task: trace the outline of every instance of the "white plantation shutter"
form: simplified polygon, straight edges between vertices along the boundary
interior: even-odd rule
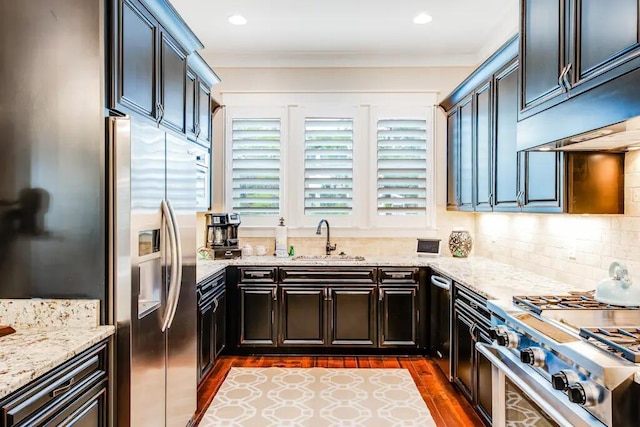
[[[232,119],[232,210],[243,215],[280,215],[280,172],[281,124],[280,119],[243,119]]]
[[[427,193],[427,127],[426,120],[401,118],[385,118],[377,121],[377,213],[382,216],[395,215],[413,216],[426,215]]]
[[[333,215],[351,215],[353,207],[353,150],[354,130],[352,118],[306,118],[304,125],[304,215],[328,216]]]

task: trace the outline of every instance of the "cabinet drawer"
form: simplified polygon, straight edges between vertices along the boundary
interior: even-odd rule
[[[380,268],[378,275],[380,283],[388,284],[399,283],[418,283],[419,279],[419,269],[415,268]]]
[[[72,401],[81,391],[101,380],[106,378],[107,350],[107,344],[105,342],[93,347],[20,390],[0,402],[0,412],[2,417],[0,425],[8,427],[24,423],[28,425],[37,424],[30,419],[40,418],[43,412],[52,414],[62,408],[66,402]]]
[[[198,284],[197,289],[197,297],[198,303],[208,299],[215,293],[220,292],[219,289],[225,285],[225,274],[224,270],[212,277]]]
[[[364,283],[369,284],[377,282],[377,269],[369,267],[361,268],[350,268],[338,269],[334,267],[329,268],[317,267],[306,267],[298,268],[293,267],[289,268],[280,268],[280,283],[330,283],[334,284],[345,283]]]
[[[273,267],[252,267],[246,268],[242,267],[238,269],[238,279],[239,283],[275,283],[277,279],[277,268]]]

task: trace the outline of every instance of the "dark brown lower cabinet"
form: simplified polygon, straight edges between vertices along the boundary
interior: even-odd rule
[[[277,285],[240,285],[238,288],[239,293],[240,309],[239,315],[240,319],[239,324],[239,345],[244,346],[276,346],[277,342],[275,317],[277,304]]]
[[[473,406],[476,411],[486,425],[491,425],[492,417],[492,364],[475,348],[475,344],[479,342],[491,344],[492,341],[489,336],[490,322],[489,312],[486,308],[486,300],[467,289],[455,284],[454,299],[453,324],[452,368],[454,382]]]
[[[331,346],[342,346],[375,347],[377,343],[376,314],[376,285],[366,286],[342,286],[338,285],[328,287],[329,317],[329,342]]]
[[[379,314],[378,318],[379,344],[380,347],[418,347],[417,333],[419,321],[419,313],[417,305],[418,285],[414,286],[380,286],[379,291]]]
[[[280,319],[280,327],[279,346],[326,346],[326,314],[325,301],[327,297],[327,291],[325,287],[317,286],[281,286],[280,291],[281,302],[279,307]]]
[[[198,344],[198,380],[202,381],[212,368],[216,359],[220,354],[226,345],[226,291],[225,274],[222,272],[197,285],[198,305],[198,324],[197,328]]]
[[[105,340],[68,361],[14,393],[0,400],[0,427],[29,426],[45,426],[106,427],[108,420],[107,398],[108,394],[107,366],[108,344]]]
[[[474,366],[473,361],[474,355],[473,322],[458,310],[454,310],[453,333],[454,344],[453,371],[453,375],[454,381],[469,400],[473,400],[473,387],[474,383],[473,376]]]
[[[341,346],[372,347],[376,345],[376,309],[375,305],[376,291],[376,286],[346,286],[284,285],[280,287],[281,300],[279,308],[280,322],[279,345],[287,347],[315,346]]]

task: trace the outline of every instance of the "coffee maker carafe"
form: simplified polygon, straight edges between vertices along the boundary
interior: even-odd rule
[[[241,251],[238,244],[238,228],[241,222],[239,214],[235,213],[212,213],[206,215],[207,219],[207,229],[206,242],[208,248],[213,250],[214,254],[214,259],[223,259],[236,258],[241,256]]]

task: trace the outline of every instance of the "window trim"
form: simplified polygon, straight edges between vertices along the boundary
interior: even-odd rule
[[[370,195],[370,202],[374,204],[368,210],[369,216],[368,220],[371,227],[433,229],[436,223],[435,181],[436,177],[435,168],[435,140],[436,136],[434,107],[421,105],[405,106],[374,106],[370,107],[369,129],[371,145],[369,152],[369,174],[370,178],[368,191]],[[426,147],[427,151],[426,180],[426,207],[424,216],[384,216],[378,215],[377,206],[377,146],[378,140],[377,133],[378,121],[388,117],[403,118],[414,118],[426,120],[427,134]]]
[[[362,181],[362,191],[354,191],[354,219],[347,224],[339,224],[338,217],[327,218],[332,225],[332,235],[339,237],[436,237],[438,208],[436,204],[436,139],[437,133],[435,115],[438,96],[436,91],[366,91],[266,92],[222,91],[222,99],[225,109],[223,154],[225,175],[221,184],[216,188],[221,188],[226,211],[232,206],[231,155],[231,140],[229,132],[231,120],[241,118],[281,118],[281,180],[280,211],[288,228],[290,237],[307,237],[313,234],[319,218],[304,218],[304,203],[296,203],[304,193],[304,183],[300,182],[304,172],[303,160],[304,147],[295,136],[297,131],[304,138],[304,117],[300,110],[321,111],[333,108],[332,116],[346,109],[355,109],[360,125],[354,115],[354,185]],[[377,215],[377,124],[375,118],[378,112],[412,110],[414,115],[417,108],[426,112],[428,135],[427,177],[430,181],[427,185],[428,196],[426,204],[428,211],[425,223],[416,225],[401,221],[392,216],[385,221]],[[256,218],[243,217],[241,231],[243,237],[273,237],[278,217]],[[371,165],[365,165],[367,158]]]
[[[252,119],[280,119],[280,179],[279,212],[277,215],[246,216],[241,216],[241,221],[244,226],[266,227],[278,225],[278,219],[285,214],[287,203],[286,166],[287,162],[288,118],[286,108],[280,107],[228,107],[225,117],[225,127],[224,131],[225,139],[225,164],[224,189],[225,211],[231,212],[233,204],[233,147],[233,120]]]

